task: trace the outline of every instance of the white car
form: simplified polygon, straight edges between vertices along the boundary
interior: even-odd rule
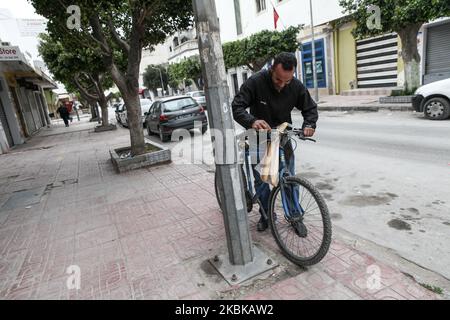
[[[149,99],[140,99],[141,111],[141,116],[142,122],[145,128],[145,120],[146,114],[149,110],[153,102]],[[126,108],[127,108],[125,104],[122,111],[119,115],[121,124],[128,127],[129,126],[128,121]]]
[[[443,80],[439,81],[428,84],[421,87],[415,92],[413,99],[413,105],[414,109],[418,112],[423,112],[427,119],[436,120],[444,120],[450,118],[450,78]]]
[[[206,99],[204,91],[195,91],[187,93],[187,95],[191,96],[198,104],[206,109]]]

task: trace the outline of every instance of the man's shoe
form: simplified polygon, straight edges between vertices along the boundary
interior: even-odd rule
[[[261,217],[257,224],[257,231],[261,232],[265,231],[268,227],[268,221],[262,217]]]
[[[293,225],[295,232],[298,236],[302,238],[306,238],[308,234],[308,231],[306,227],[302,221],[300,220],[295,222],[294,221]]]

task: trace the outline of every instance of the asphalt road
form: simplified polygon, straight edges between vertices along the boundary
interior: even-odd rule
[[[297,172],[312,180],[327,199],[334,224],[361,237],[393,250],[403,257],[450,279],[450,120],[440,122],[425,120],[422,115],[405,112],[353,113],[328,113],[320,114],[317,133],[318,144],[300,143],[297,152]],[[301,114],[296,114],[293,121],[301,124]]]

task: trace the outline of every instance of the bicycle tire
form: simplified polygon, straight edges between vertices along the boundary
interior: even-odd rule
[[[281,231],[279,230],[281,224],[279,219],[284,218],[284,209],[281,217],[277,216],[278,212],[274,214],[277,197],[280,193],[281,187],[279,186],[272,190],[269,201],[269,211],[268,215],[270,228],[277,244],[285,256],[294,263],[301,266],[310,266],[318,263],[324,258],[328,251],[331,243],[332,231],[331,221],[328,209],[324,199],[314,185],[304,178],[298,176],[286,177],[286,183],[297,185],[310,193],[316,203],[319,210],[323,228],[323,234],[320,245],[317,251],[312,255],[304,256],[294,252],[288,248],[285,242],[281,237]],[[312,240],[318,239],[313,236],[314,232],[310,233],[304,238],[295,233],[295,229],[290,225],[287,219],[286,220],[287,229],[294,233],[293,240],[306,241],[310,236]],[[305,212],[305,222],[307,213]],[[302,202],[300,198],[298,202]],[[302,225],[306,226],[306,222]],[[308,201],[308,206],[311,204]]]

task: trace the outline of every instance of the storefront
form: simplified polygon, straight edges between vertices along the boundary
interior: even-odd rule
[[[450,78],[450,19],[446,19],[444,20],[428,24],[424,26],[424,43],[422,64],[423,76],[423,83],[426,84],[436,81]]]
[[[0,139],[1,153],[6,152],[15,145],[24,143],[25,139],[36,133],[41,128],[50,124],[47,105],[43,93],[43,89],[48,88],[57,88],[56,84],[47,76],[36,70],[30,66],[17,47],[0,47]]]

